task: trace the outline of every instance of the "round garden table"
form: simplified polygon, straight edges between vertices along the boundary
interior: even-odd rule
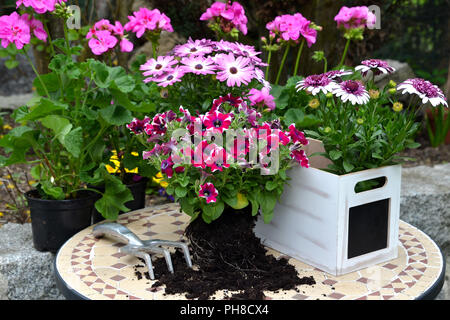
[[[423,232],[400,220],[399,254],[397,259],[338,277],[334,276],[268,248],[268,252],[276,257],[284,257],[289,259],[289,263],[295,266],[300,276],[314,276],[316,285],[301,285],[295,290],[272,292],[264,292],[267,298],[275,300],[336,299],[344,300],[433,299],[440,291],[444,283],[445,269],[445,260],[439,247]],[[95,300],[128,299],[185,299],[184,295],[165,295],[164,287],[152,288],[152,284],[157,280],[149,280],[144,277],[139,277],[136,272],[142,274],[148,270],[137,258],[118,252],[122,245],[109,238],[96,239],[92,233],[93,225],[72,237],[60,248],[55,261],[55,271],[58,287],[67,299],[90,299]],[[131,212],[120,216],[118,222],[126,226],[143,240],[154,238],[178,241],[182,239],[184,230],[190,218],[186,215],[181,213],[178,204],[165,204]],[[232,292],[215,292],[214,299],[225,299],[231,296]]]

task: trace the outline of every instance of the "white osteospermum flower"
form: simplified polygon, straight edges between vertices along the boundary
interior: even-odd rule
[[[448,107],[447,100],[442,91],[439,87],[426,80],[419,78],[409,79],[398,85],[397,90],[399,91],[403,90],[402,94],[408,93],[411,94],[415,94],[419,96],[423,104],[429,103],[434,107],[441,105]]]
[[[296,84],[297,91],[304,90],[309,91],[312,95],[316,95],[321,92],[325,94],[331,92],[335,89],[339,87],[339,85],[333,81],[327,76],[324,73],[319,75],[312,75],[307,77]]]
[[[352,80],[342,81],[338,86],[333,92],[336,96],[341,98],[344,103],[350,101],[353,105],[357,104],[362,105],[368,103],[370,98],[369,94],[365,88],[360,82]]]

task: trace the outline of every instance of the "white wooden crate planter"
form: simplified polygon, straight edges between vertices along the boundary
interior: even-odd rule
[[[290,186],[286,185],[285,190],[275,209],[274,217],[270,224],[265,224],[261,218],[257,221],[255,232],[267,246],[314,266],[333,275],[338,276],[393,259],[397,257],[399,225],[401,165],[388,166],[339,176],[319,169],[326,167],[330,160],[318,156],[310,159],[310,168],[295,168],[290,171]],[[385,177],[385,183],[382,187],[358,193],[355,192],[355,186],[358,182]],[[324,150],[321,142],[310,138],[310,143],[305,149],[308,154]]]

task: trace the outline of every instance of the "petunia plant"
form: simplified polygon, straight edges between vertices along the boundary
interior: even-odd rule
[[[142,156],[159,171],[167,184],[166,192],[179,202],[183,211],[194,218],[200,216],[207,223],[214,221],[228,208],[238,210],[249,207],[254,216],[261,211],[265,222],[270,222],[276,202],[283,191],[284,186],[288,179],[286,170],[295,165],[308,167],[308,160],[302,147],[308,143],[303,133],[292,125],[285,131],[278,120],[267,122],[262,121],[260,113],[249,106],[247,99],[239,97],[231,100],[219,98],[214,101],[207,113],[193,116],[187,109],[180,107],[178,113],[168,111],[140,120],[136,119],[127,126],[142,142],[148,149]]]

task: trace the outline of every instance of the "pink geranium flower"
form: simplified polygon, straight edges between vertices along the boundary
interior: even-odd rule
[[[346,29],[360,28],[364,28],[367,26],[373,26],[376,22],[376,16],[365,6],[350,7],[343,6],[335,17],[334,19],[337,23],[338,27],[342,27]]]
[[[23,14],[22,17],[29,25],[31,31],[38,39],[43,41],[46,42],[48,36],[44,28],[43,23],[39,20],[34,18],[28,14]]]
[[[103,31],[98,31],[96,32],[94,37],[90,39],[88,44],[92,51],[95,55],[100,55],[115,47],[118,41],[116,37],[113,36],[110,32],[106,30],[101,30]]]
[[[287,15],[278,16],[271,22],[267,23],[266,27],[270,32],[271,36],[276,37],[274,36],[278,35],[285,41],[291,41],[298,42],[301,37],[302,37],[306,40],[309,47],[316,42],[317,32],[316,30],[310,27],[311,22],[300,14],[301,13],[297,13],[293,15]]]
[[[157,9],[150,10],[146,8],[140,8],[139,11],[133,13],[133,16],[128,16],[129,22],[124,25],[125,30],[134,32],[138,38],[141,38],[143,34],[147,31],[164,31],[173,32],[173,28],[171,25],[171,21],[169,17],[162,13]]]
[[[29,24],[26,19],[23,19],[17,12],[13,12],[10,16],[6,15],[0,17],[0,35],[1,43],[4,48],[8,48],[9,44],[14,43],[18,50],[22,49],[24,46],[30,42],[31,35],[30,34],[30,28]]]
[[[18,8],[22,5],[26,7],[32,7],[36,13],[41,14],[48,12],[51,12],[55,10],[55,5],[64,2],[68,1],[66,0],[17,0],[16,3],[16,7]]]
[[[200,186],[199,197],[204,198],[205,198],[207,203],[211,203],[211,202],[215,203],[217,200],[218,192],[217,190],[212,183],[206,183]]]
[[[217,2],[213,3],[211,7],[206,10],[206,12],[201,15],[200,20],[204,21],[207,20],[213,20],[217,18],[226,20],[227,22],[231,23],[231,27],[235,27],[243,33],[244,35],[247,34],[247,24],[248,20],[245,15],[245,11],[243,7],[240,3],[236,2],[231,3],[231,1],[227,3]],[[225,29],[224,32],[229,32],[232,30]]]
[[[251,101],[251,105],[253,106],[255,105],[263,107],[266,106],[271,110],[274,110],[276,106],[274,99],[274,97],[269,93],[269,89],[264,87],[260,90],[253,88],[249,91],[249,100]]]

